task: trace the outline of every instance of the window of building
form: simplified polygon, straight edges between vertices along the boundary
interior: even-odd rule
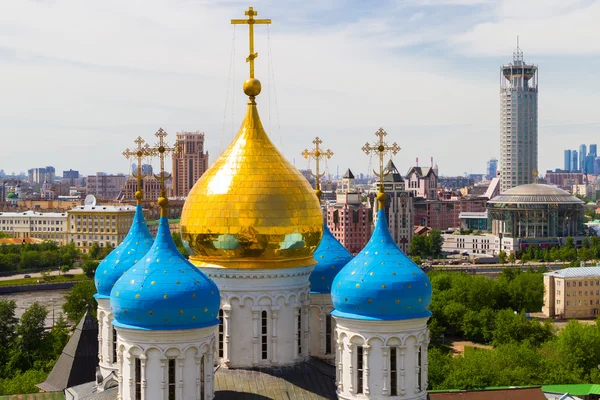
[[[333,320],[331,315],[327,313],[326,318],[325,339],[326,340],[325,347],[325,354],[331,354],[332,352],[332,326]]]
[[[116,328],[113,327],[112,332],[112,363],[116,363],[117,361],[117,332]]]
[[[356,357],[356,361],[357,369],[356,367],[357,375],[357,388],[356,393],[358,394],[362,394],[363,392],[363,378],[364,366],[363,361],[364,363],[363,356],[363,347],[359,345],[358,347],[357,345]]]
[[[141,367],[141,361],[137,356],[134,360],[134,375],[133,379],[135,386],[134,392],[135,396],[135,400],[141,400]]]
[[[264,360],[268,359],[268,334],[267,332],[268,326],[267,311],[262,311],[261,316],[261,358]]]
[[[297,342],[297,349],[299,357],[302,353],[302,307],[298,308],[297,317],[297,337],[298,335]]]
[[[418,372],[418,376],[416,384],[418,390],[421,390],[422,372],[422,347],[420,346],[417,353]]]
[[[219,339],[218,346],[218,356],[222,358],[224,353],[223,347],[224,345],[224,331],[223,310],[221,309],[220,308],[218,316],[219,320],[219,331],[218,329],[219,334],[218,341]]]
[[[169,359],[168,360],[168,400],[175,400],[176,396],[176,360],[171,358]]]
[[[205,397],[205,357],[204,354],[201,358],[200,367],[200,399],[204,399]]]
[[[390,396],[398,396],[397,377],[397,347],[391,347],[390,350]]]

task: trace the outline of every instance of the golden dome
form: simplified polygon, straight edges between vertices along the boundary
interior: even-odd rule
[[[251,96],[243,122],[238,134],[230,145],[196,183],[188,195],[182,211],[181,222],[182,237],[189,247],[191,262],[197,266],[258,269],[307,266],[316,264],[313,254],[321,239],[323,231],[323,220],[319,202],[312,188],[302,174],[286,160],[269,139],[261,123],[253,96]],[[247,85],[255,91],[259,84]]]

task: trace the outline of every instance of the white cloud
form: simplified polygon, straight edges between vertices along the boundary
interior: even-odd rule
[[[300,160],[299,152],[318,134],[336,154],[329,164],[366,172],[369,161],[359,149],[380,125],[388,129],[390,141],[397,141],[403,148],[395,164],[407,169],[417,156],[426,161],[433,155],[445,174],[483,171],[487,157],[498,154],[498,63],[468,58],[492,55],[510,61],[515,33],[521,34],[525,54],[559,54],[552,47],[563,46],[560,31],[571,38],[575,27],[589,36],[597,29],[585,14],[596,16],[598,5],[578,2],[568,14],[562,4],[548,5],[543,18],[528,21],[535,26],[521,31],[531,10],[511,14],[512,2],[458,1],[408,1],[352,16],[344,14],[345,3],[316,1],[299,5],[283,2],[256,2],[259,17],[275,19],[269,29],[277,94],[278,116],[268,68],[269,52],[266,27],[257,27],[257,75],[264,84],[258,105],[265,125],[276,143],[290,159]],[[242,17],[245,5],[235,2],[205,2],[154,0],[120,2],[112,0],[95,3],[70,0],[47,2],[0,2],[0,72],[5,78],[0,99],[0,118],[9,132],[2,144],[12,150],[3,154],[1,168],[18,170],[52,164],[59,170],[73,168],[88,173],[125,171],[128,164],[119,154],[140,134],[150,141],[160,125],[172,134],[183,129],[207,131],[207,146],[213,159],[239,126],[246,101],[240,87],[246,75],[247,31],[243,26],[231,27],[229,19]],[[540,68],[550,81],[541,80],[540,107],[540,134],[573,126],[574,140],[584,140],[598,121],[592,105],[598,102],[595,77],[583,88],[559,66],[552,72],[543,64]],[[549,152],[562,153],[541,140],[541,169],[559,166]],[[234,28],[235,32],[235,66],[225,110]],[[439,4],[447,5],[449,15],[439,15]],[[548,90],[554,85],[561,88],[560,94]],[[563,29],[552,27],[557,20]],[[452,13],[460,9],[460,18]]]

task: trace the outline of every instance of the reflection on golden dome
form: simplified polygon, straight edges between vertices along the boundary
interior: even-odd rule
[[[323,228],[322,215],[319,202],[307,180],[284,157],[275,147],[268,137],[261,123],[253,96],[251,96],[243,123],[236,138],[211,167],[196,183],[188,195],[181,215],[181,233],[190,250],[190,261],[197,266],[236,268],[289,268],[317,264],[312,256],[321,239]]]

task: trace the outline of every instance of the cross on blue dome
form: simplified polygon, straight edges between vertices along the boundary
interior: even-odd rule
[[[115,318],[115,325],[119,327],[148,330],[174,330],[200,328],[219,324],[218,313],[220,305],[220,294],[216,284],[184,258],[175,246],[170,233],[167,216],[161,216],[159,223],[158,234],[153,246],[141,260],[123,274],[113,287],[110,299],[111,309]]]
[[[115,283],[123,274],[126,271],[144,257],[151,247],[154,242],[154,240],[147,227],[141,205],[137,204],[133,222],[128,234],[122,242],[108,255],[104,259],[97,268],[95,274],[95,283],[97,291],[96,298],[109,298],[111,290]]]
[[[400,320],[429,317],[431,313],[428,308],[431,302],[432,291],[429,279],[425,273],[409,258],[399,249],[390,234],[384,210],[379,210],[377,224],[369,242],[363,250],[339,272],[333,281],[333,286],[331,291],[332,299],[335,308],[332,315],[350,319],[371,320]]]
[[[323,236],[321,241],[314,254],[317,264],[310,276],[311,293],[323,294],[331,292],[331,286],[334,279],[338,272],[353,258],[352,254],[345,249],[343,245],[334,238],[329,229],[326,223],[324,223]]]

